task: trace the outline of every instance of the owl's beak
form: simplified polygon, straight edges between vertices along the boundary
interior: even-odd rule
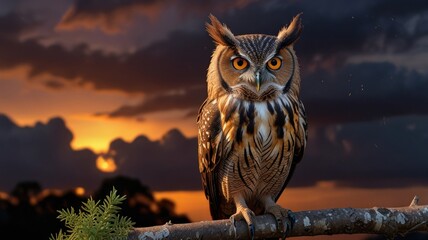
[[[259,91],[260,89],[261,82],[260,77],[260,72],[257,72],[255,77],[256,83],[256,90]]]

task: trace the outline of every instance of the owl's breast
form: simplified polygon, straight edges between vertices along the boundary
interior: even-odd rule
[[[288,99],[284,94],[276,99],[256,102],[240,100],[229,96],[222,99],[218,102],[221,115],[221,123],[222,131],[228,141],[233,142],[237,145],[247,144],[252,139],[265,145],[275,145],[277,141],[286,140],[287,136],[296,132],[296,127],[299,117],[293,100]]]
[[[247,194],[276,194],[280,191],[285,181],[291,166],[291,159],[293,155],[294,147],[295,130],[292,124],[295,115],[289,113],[285,105],[291,103],[286,97],[264,102],[237,101],[234,99],[228,99],[224,102],[229,104],[223,107],[223,112],[220,107],[222,122],[222,128],[227,140],[233,143],[233,153],[225,162],[225,171],[223,176],[227,178],[225,189],[227,188],[228,193],[240,191],[246,189]]]
[[[288,173],[288,169],[290,164],[290,157],[294,150],[293,146],[295,133],[294,128],[290,126],[291,116],[281,107],[282,103],[279,103],[273,100],[265,103],[256,104],[255,131],[253,135],[248,134],[247,137],[249,141],[247,148],[252,148],[256,154],[255,155],[253,161],[258,162],[260,167],[259,173],[261,180],[265,182],[270,182],[271,178],[277,176],[282,170],[281,174]]]

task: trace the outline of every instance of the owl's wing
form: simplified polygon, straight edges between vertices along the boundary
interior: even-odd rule
[[[206,197],[209,199],[211,214],[214,219],[220,218],[220,210],[221,196],[219,195],[221,188],[219,179],[218,166],[220,161],[228,156],[231,150],[230,144],[227,144],[222,134],[220,113],[216,104],[207,99],[200,108],[197,121],[199,130],[198,135],[198,150],[199,170],[201,174],[203,187],[204,187]]]
[[[298,163],[302,160],[304,151],[306,146],[307,138],[307,127],[306,114],[305,109],[303,104],[300,100],[298,106],[299,106],[298,110],[299,118],[299,127],[295,137],[296,138],[294,146],[294,153],[293,158],[291,162],[291,167],[289,173],[285,182],[281,190],[277,196],[276,195],[275,201],[277,201],[280,196],[291,179],[296,167]]]

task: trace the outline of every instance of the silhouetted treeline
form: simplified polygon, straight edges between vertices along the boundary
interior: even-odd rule
[[[82,202],[86,202],[88,196],[78,195],[76,190],[66,191],[62,193],[45,190],[36,182],[23,182],[17,184],[8,196],[0,197],[0,239],[48,239],[52,233],[56,233],[65,226],[57,218],[58,214],[57,210],[73,207],[79,209]],[[176,223],[183,223],[190,222],[189,218],[184,215],[177,215],[175,212],[175,205],[173,201],[166,199],[156,200],[149,188],[141,184],[139,180],[120,176],[104,180],[99,189],[94,193],[93,197],[96,201],[103,199],[107,196],[114,186],[120,195],[126,195],[128,199],[120,206],[122,209],[122,215],[131,217],[138,227],[164,224],[169,221]]]

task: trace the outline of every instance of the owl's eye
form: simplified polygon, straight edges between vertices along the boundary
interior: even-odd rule
[[[275,57],[271,59],[270,59],[267,64],[268,68],[272,70],[277,70],[281,67],[282,63],[282,61],[279,57]]]
[[[232,64],[235,69],[237,70],[241,70],[245,69],[248,65],[248,61],[240,57],[239,57],[232,59]]]

